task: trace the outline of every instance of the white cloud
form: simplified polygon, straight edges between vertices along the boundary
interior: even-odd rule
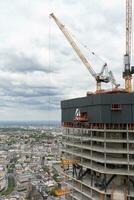
[[[125,39],[125,1],[118,0],[87,0],[70,0],[66,1],[60,0],[24,0],[20,1],[16,0],[2,0],[0,3],[0,61],[0,98],[1,112],[0,119],[46,119],[48,118],[53,119],[60,118],[60,111],[59,107],[61,99],[71,98],[86,95],[86,92],[90,90],[95,90],[95,82],[85,67],[79,59],[64,37],[61,32],[55,24],[52,19],[49,19],[49,13],[53,11],[68,28],[72,32],[93,51],[94,51],[101,57],[108,61],[109,66],[113,71],[117,80],[122,84],[121,75],[123,68],[123,58]],[[85,54],[93,63],[94,69],[99,72],[103,64],[80,46],[80,47]],[[49,44],[52,48],[50,53]],[[52,110],[47,109],[50,105]]]

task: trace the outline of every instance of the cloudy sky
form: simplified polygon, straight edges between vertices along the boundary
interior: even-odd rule
[[[50,0],[0,0],[0,120],[51,120],[60,119],[60,101],[64,99],[73,98],[81,96],[85,96],[86,92],[95,90],[95,81],[81,62],[64,37],[52,19],[49,18],[49,13],[54,12],[57,17],[65,24],[69,31],[75,35],[79,42],[80,48],[91,62],[96,72],[99,72],[104,62],[92,55],[88,50],[83,48],[82,44],[87,45],[90,50],[95,52],[101,58],[108,63],[109,68],[113,71],[114,75],[118,81],[123,86],[122,76],[123,64],[123,55],[125,51],[125,0]],[[110,83],[107,87],[111,87]]]

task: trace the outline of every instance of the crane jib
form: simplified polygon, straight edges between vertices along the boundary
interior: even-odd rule
[[[110,82],[115,85],[116,88],[117,86],[117,85],[115,81],[115,79],[113,79],[113,75],[112,77],[108,70],[107,65],[108,64],[103,65],[103,67],[100,73],[96,73],[92,67],[90,63],[86,57],[84,55],[77,44],[72,37],[68,31],[65,27],[56,16],[53,13],[49,15],[54,19],[54,20],[57,25],[60,29],[70,44],[80,59],[86,67],[90,73],[95,79],[97,83],[105,82],[106,83]],[[99,90],[101,90],[101,84],[100,84],[98,85],[97,86],[97,92],[99,87]]]

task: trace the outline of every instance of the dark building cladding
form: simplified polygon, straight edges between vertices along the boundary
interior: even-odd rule
[[[112,94],[104,93],[100,93],[102,94],[98,94],[90,95],[85,97],[67,100],[65,100],[61,102],[62,116],[62,123],[73,123],[75,115],[76,109],[79,109],[81,114],[82,112],[87,118],[87,122],[90,123],[103,123],[108,124],[106,123],[114,124],[118,123],[125,124],[130,124],[134,123],[134,93],[110,93]]]
[[[92,94],[84,97],[61,101],[62,115],[63,136],[62,143],[63,141],[62,158],[64,160],[71,160],[73,164],[63,167],[68,178],[68,183],[73,186],[73,192],[68,195],[67,199],[70,200],[109,200],[134,200],[134,194],[133,190],[134,186],[134,93],[127,93],[119,91],[120,92],[115,92]],[[73,170],[71,175],[69,169]]]

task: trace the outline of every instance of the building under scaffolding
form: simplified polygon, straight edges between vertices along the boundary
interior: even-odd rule
[[[74,161],[65,169],[65,171],[68,177],[68,182],[73,188],[73,192],[67,197],[68,199],[85,200],[97,200],[101,199],[112,200],[134,200],[134,93],[110,93],[96,94],[76,99],[61,101],[62,115],[62,123],[64,128],[63,135],[63,141],[64,145],[63,154],[63,159]]]

